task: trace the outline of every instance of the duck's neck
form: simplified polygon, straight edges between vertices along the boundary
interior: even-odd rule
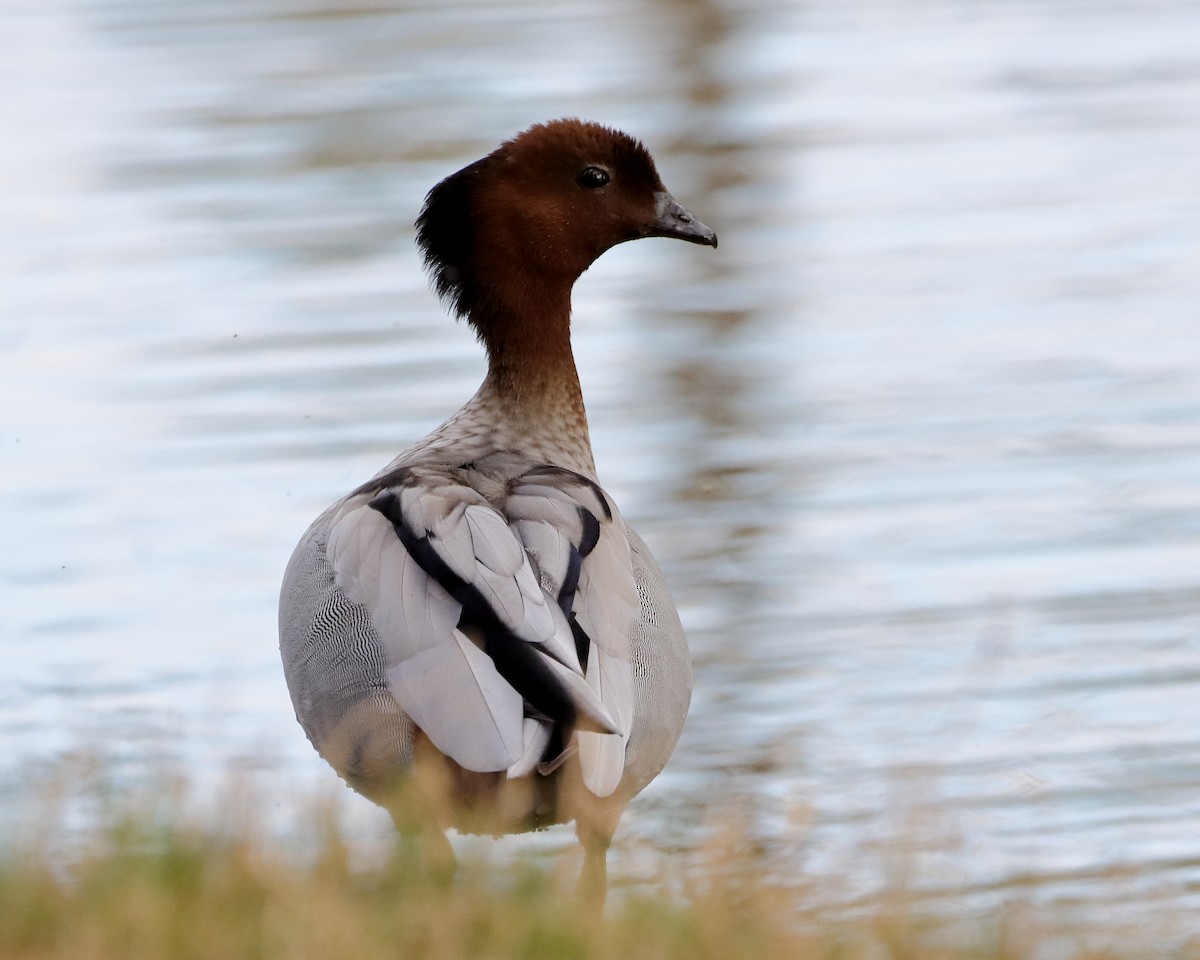
[[[475,400],[488,406],[517,440],[528,442],[532,453],[540,453],[574,469],[594,473],[586,414],[570,341],[570,287],[557,297],[549,298],[543,286],[536,300],[484,307],[472,313],[471,322],[480,333],[488,354],[489,370]]]

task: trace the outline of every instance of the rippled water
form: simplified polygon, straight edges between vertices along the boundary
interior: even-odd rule
[[[534,120],[575,113],[642,135],[674,193],[721,234],[719,252],[652,240],[610,252],[576,287],[577,347],[602,478],[669,572],[694,649],[698,683],[690,722],[673,765],[627,814],[621,836],[694,844],[708,803],[754,807],[756,828],[786,866],[852,898],[900,862],[937,903],[962,911],[1017,895],[1078,908],[1086,920],[1189,924],[1200,898],[1200,11],[1191,3],[880,0],[385,4],[56,0],[0,12],[6,52],[0,63],[0,586],[6,683],[0,686],[0,768],[6,805],[61,751],[99,743],[125,770],[170,760],[210,784],[231,764],[259,770],[281,795],[332,780],[295,725],[276,658],[274,604],[283,563],[310,518],[465,400],[483,374],[479,350],[425,289],[410,225],[428,186]]]

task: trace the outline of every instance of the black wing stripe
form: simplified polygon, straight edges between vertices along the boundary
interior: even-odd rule
[[[564,615],[569,618],[572,616],[574,601],[582,570],[582,554],[571,544],[568,557],[568,565],[557,597],[558,603]]]
[[[581,558],[589,555],[594,549],[599,541],[601,530],[600,521],[588,510],[580,505],[578,512],[582,528],[581,540],[578,549]]]
[[[372,499],[369,504],[389,521],[404,547],[425,573],[441,585],[463,607],[463,619],[479,628],[484,638],[484,650],[492,659],[500,675],[531,705],[558,723],[574,724],[576,711],[565,689],[555,677],[534,645],[518,637],[503,623],[478,589],[454,573],[431,545],[428,530],[420,535],[409,526],[403,516],[399,496],[391,490]]]
[[[578,622],[576,617],[572,614],[569,618],[569,624],[575,644],[576,652],[582,668],[586,675],[592,640]]]

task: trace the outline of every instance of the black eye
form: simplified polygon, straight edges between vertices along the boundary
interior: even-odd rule
[[[604,186],[609,182],[610,178],[609,174],[605,169],[595,166],[587,166],[578,174],[577,181],[583,187],[589,189],[596,189]]]

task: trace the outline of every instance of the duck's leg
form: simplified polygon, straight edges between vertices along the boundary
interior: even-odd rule
[[[603,829],[581,820],[576,823],[576,833],[584,852],[584,858],[577,889],[577,895],[581,903],[598,914],[603,911],[607,894],[607,852],[611,842],[613,831]]]
[[[449,884],[453,879],[459,863],[446,833],[452,824],[453,799],[450,779],[441,756],[427,739],[417,731],[413,741],[413,763],[403,776],[397,777],[391,789],[384,798],[372,797],[389,811],[400,837],[402,845],[410,852],[411,859],[423,875],[438,884]]]
[[[430,825],[425,830],[420,838],[419,856],[422,870],[436,885],[446,886],[452,882],[457,871],[458,862],[452,846],[446,834]]]
[[[414,870],[421,876],[433,882],[435,886],[446,886],[452,882],[458,866],[457,858],[447,836],[431,824],[416,825],[411,818],[389,808],[398,836],[397,856],[406,866],[406,870]]]
[[[432,814],[425,798],[409,782],[404,789],[394,791],[383,805],[391,816],[399,837],[401,856],[408,864],[437,885],[446,885],[452,882],[458,866],[456,855],[446,834],[444,825]]]

